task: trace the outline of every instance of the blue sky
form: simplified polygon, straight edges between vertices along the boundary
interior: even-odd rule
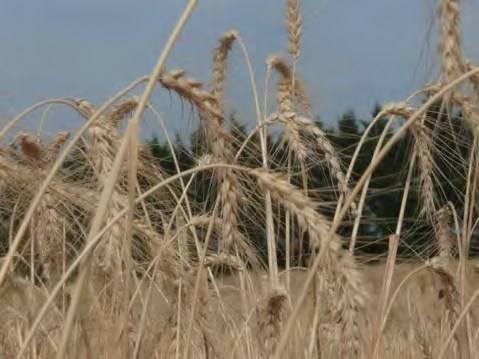
[[[170,31],[186,1],[174,0],[85,0],[81,1],[61,0],[0,0],[0,115],[11,116],[30,104],[51,97],[72,96],[85,97],[98,104],[137,77],[150,71]],[[303,0],[304,34],[302,57],[299,64],[299,72],[313,101],[315,112],[331,124],[345,109],[353,109],[364,117],[375,103],[401,100],[432,78],[437,67],[435,6],[438,0]],[[284,27],[284,0],[201,0],[168,62],[168,68],[184,68],[197,79],[209,82],[211,52],[220,33],[233,27],[241,33],[249,49],[259,83],[263,82],[266,56],[273,53],[284,53],[286,38]],[[253,123],[254,112],[244,64],[237,48],[233,53],[228,82],[228,101],[244,121]],[[473,0],[463,0],[464,49],[467,56],[479,63],[479,46],[473,42],[479,30],[479,3]],[[156,92],[158,106],[172,131],[188,129],[192,124],[192,116],[166,94]],[[58,120],[53,126],[68,127]]]

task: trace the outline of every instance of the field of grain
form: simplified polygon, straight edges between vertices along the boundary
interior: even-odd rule
[[[401,102],[385,104],[365,131],[352,156],[344,156],[314,119],[310,105],[313,97],[303,86],[300,60],[302,27],[300,0],[284,0],[288,39],[283,55],[272,54],[266,61],[266,79],[257,79],[240,32],[230,29],[220,36],[213,54],[211,82],[203,85],[185,70],[164,67],[167,59],[198,1],[190,0],[150,74],[135,80],[99,107],[85,99],[61,98],[33,104],[0,129],[0,215],[2,239],[0,246],[0,358],[202,358],[206,359],[301,358],[450,358],[471,359],[479,356],[478,266],[470,251],[478,222],[479,128],[479,70],[461,51],[460,7],[459,0],[439,0],[437,13],[440,66],[437,79]],[[377,168],[406,136],[411,139],[408,146],[408,167],[400,191],[402,204],[392,221],[395,229],[383,237],[386,253],[368,254],[357,232],[366,224],[365,203],[372,194],[370,181]],[[204,135],[204,152],[185,170],[167,129],[150,98],[155,87],[191,107]],[[225,107],[229,63],[233,47],[245,62],[253,96],[256,123],[241,141],[233,135]],[[16,132],[16,125],[29,115],[53,106],[66,106],[84,119],[84,126],[75,133],[61,132],[50,138],[33,133]],[[413,193],[419,194],[417,220],[431,225],[427,255],[401,256],[406,208]],[[174,173],[163,168],[142,141],[140,131],[145,114],[156,117],[171,151]],[[456,171],[466,184],[453,186],[456,202],[451,202],[441,183],[440,160]],[[363,158],[371,131],[376,131],[376,146],[365,170],[357,174],[357,158]],[[270,145],[272,136],[282,136],[282,155]],[[318,185],[311,174],[313,170],[325,174],[327,185]],[[439,117],[427,115],[439,103]],[[451,119],[453,115],[461,120],[461,131]],[[264,83],[264,94],[257,91],[259,82]],[[140,96],[130,95],[141,88]]]

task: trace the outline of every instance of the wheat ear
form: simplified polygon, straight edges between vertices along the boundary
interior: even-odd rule
[[[30,163],[35,164],[40,168],[42,161],[44,157],[44,150],[38,138],[30,134],[26,133],[21,133],[16,136],[16,141],[19,143],[24,156]]]
[[[323,152],[326,160],[331,170],[332,174],[337,180],[339,191],[345,195],[349,194],[350,190],[347,182],[346,181],[346,177],[341,167],[341,161],[334,147],[327,137],[325,133],[310,119],[290,112],[276,117],[282,123],[287,123],[294,124],[294,127],[300,131],[305,133],[313,138],[319,151]],[[355,209],[355,203],[353,203],[352,208]]]
[[[111,123],[111,125],[117,127],[118,123],[128,116],[135,110],[138,105],[139,99],[135,97],[132,97],[115,106],[109,113],[105,115],[106,121]]]
[[[300,13],[300,0],[287,0],[287,18],[288,40],[288,51],[296,61],[300,55],[301,40],[302,30],[302,17]]]
[[[289,80],[289,87],[292,94],[292,100],[297,101],[302,111],[309,116],[312,115],[312,109],[310,100],[304,89],[301,81],[295,73],[294,75],[291,67],[283,58],[277,55],[273,55],[268,58],[266,62],[268,67],[277,71],[280,76],[285,79]]]
[[[217,102],[215,97],[202,89],[201,83],[186,77],[184,72],[177,70],[163,75],[160,79],[160,83],[166,88],[175,91],[178,95],[191,103],[198,109],[201,121],[205,128],[208,140],[211,146],[212,154],[215,160],[227,163],[234,163],[234,156],[232,146],[233,141],[230,135],[225,129],[223,125],[223,116],[218,110]],[[238,215],[238,206],[240,187],[238,180],[231,169],[218,169],[216,176],[219,187],[219,198],[223,221],[224,221],[222,233],[224,248],[227,252],[236,240],[239,231],[237,215]]]
[[[320,274],[326,271],[332,271],[340,283],[337,302],[337,322],[341,324],[341,339],[346,344],[343,354],[345,358],[356,358],[361,349],[362,340],[361,335],[362,328],[361,315],[364,311],[366,301],[369,296],[360,272],[357,267],[354,257],[343,249],[340,237],[333,233],[333,238],[328,238],[331,226],[330,222],[315,210],[316,204],[303,194],[286,180],[276,175],[260,170],[252,170],[258,181],[259,187],[270,192],[273,199],[279,202],[294,214],[302,227],[307,228],[311,238],[313,249],[325,252],[327,260],[325,265],[320,269]],[[323,243],[328,243],[327,248]]]
[[[418,122],[411,127],[415,140],[415,148],[418,159],[418,166],[420,174],[420,183],[422,202],[422,208],[423,212],[430,215],[435,212],[435,195],[433,178],[434,168],[434,161],[432,153],[432,139],[424,123]]]
[[[414,152],[418,159],[418,168],[420,176],[420,183],[422,203],[422,209],[423,213],[430,214],[434,213],[435,203],[435,196],[433,176],[434,169],[433,146],[433,141],[428,129],[424,124],[425,118],[423,117],[422,121],[414,123],[410,128],[414,141]],[[383,110],[384,115],[393,115],[402,117],[406,119],[410,118],[415,112],[415,109],[404,103],[393,103],[385,106]]]
[[[448,205],[447,205],[442,208],[436,213],[436,235],[439,257],[447,261],[451,260],[453,256],[454,250],[454,238],[452,237],[452,233],[450,229],[449,223],[451,216],[451,211]]]
[[[441,30],[439,50],[442,57],[441,74],[442,81],[447,83],[462,74],[464,67],[461,51],[460,20],[460,15],[459,0],[442,0],[439,5],[439,11],[441,18]]]
[[[64,254],[62,241],[64,237],[63,230],[64,219],[58,210],[59,204],[48,190],[42,198],[36,211],[32,222],[34,237],[34,246],[37,250],[43,269],[43,275],[46,280],[50,284],[61,276],[62,270],[62,259]],[[42,169],[45,159],[46,151],[35,136],[24,133],[16,137],[19,142],[24,156],[28,159],[28,164],[38,171],[40,175],[44,175]]]
[[[220,37],[218,45],[214,51],[213,59],[212,82],[212,95],[216,100],[216,104],[220,113],[224,113],[224,95],[225,81],[227,69],[227,60],[233,44],[236,39],[238,34],[236,30],[229,30]]]

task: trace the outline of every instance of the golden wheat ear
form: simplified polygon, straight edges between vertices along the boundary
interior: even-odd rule
[[[20,144],[21,151],[26,158],[39,164],[44,156],[44,150],[38,138],[30,134],[26,133],[22,133],[16,136],[16,142]]]
[[[225,81],[227,70],[227,61],[234,42],[237,38],[238,34],[236,30],[229,30],[221,36],[218,42],[218,46],[215,48],[213,58],[212,83],[212,89],[211,93],[216,100],[216,105],[220,113],[224,113],[224,97]]]
[[[287,93],[283,93],[282,96],[277,95],[278,107],[286,112],[292,111],[292,107],[286,107],[287,103],[281,103],[284,101],[290,101],[292,105],[297,101],[302,112],[311,117],[312,113],[312,108],[310,100],[304,88],[301,80],[285,59],[278,55],[270,55],[266,61],[268,67],[275,70],[280,76],[280,81],[288,82],[288,84],[279,82],[278,87],[281,83],[281,90],[284,92],[287,86],[289,92],[288,97],[282,97]]]
[[[300,13],[300,0],[287,0],[287,19],[288,41],[288,52],[291,54],[295,61],[299,58],[300,54],[301,43],[302,27],[302,17]]]
[[[138,97],[132,97],[119,104],[112,109],[106,116],[106,120],[111,122],[113,126],[117,127],[118,123],[127,117],[127,116],[131,115],[138,105],[139,101]]]
[[[431,216],[435,211],[436,200],[435,196],[434,179],[434,174],[435,166],[433,153],[434,145],[432,135],[429,130],[425,125],[425,116],[422,121],[414,124],[410,127],[414,142],[413,156],[417,156],[417,166],[419,174],[419,179],[421,198],[421,213]],[[385,116],[390,115],[399,116],[405,119],[409,118],[414,114],[415,109],[405,103],[392,103],[387,105],[382,109]]]
[[[465,62],[462,55],[461,46],[460,23],[460,11],[459,0],[441,0],[438,9],[440,16],[441,23],[440,27],[441,33],[440,32],[439,52],[442,58],[441,71],[441,80],[443,83],[447,83],[453,80],[464,72],[465,68]]]

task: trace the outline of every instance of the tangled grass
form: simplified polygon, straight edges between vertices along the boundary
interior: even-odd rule
[[[0,147],[1,230],[8,233],[0,266],[0,356],[8,358],[374,358],[476,358],[479,354],[478,337],[479,331],[477,273],[469,252],[477,221],[479,93],[479,69],[462,56],[460,42],[460,8],[457,0],[440,0],[440,53],[442,64],[438,79],[403,102],[386,105],[367,128],[351,158],[345,158],[312,118],[310,100],[299,77],[302,25],[299,0],[287,0],[287,56],[272,55],[266,62],[266,92],[273,77],[278,81],[273,88],[277,108],[271,114],[261,105],[247,49],[238,31],[232,29],[221,36],[213,55],[211,86],[205,86],[181,70],[165,70],[165,60],[197,2],[190,0],[151,74],[133,82],[97,109],[85,99],[54,99],[33,105],[8,123],[0,133],[2,140],[11,134],[14,125],[30,113],[50,105],[66,105],[86,121],[76,134],[60,132],[50,140],[28,133],[14,134],[14,143]],[[206,139],[204,154],[193,167],[184,171],[170,142],[176,173],[164,171],[138,136],[144,111],[158,112],[149,101],[154,86],[170,92],[193,108]],[[389,245],[386,259],[372,264],[357,248],[358,228],[367,222],[364,212],[373,172],[406,134],[412,135],[407,172],[401,188],[402,204],[394,220],[396,229],[388,235]],[[241,142],[233,135],[225,112],[228,60],[237,45],[246,59],[256,104],[257,124]],[[413,190],[420,192],[419,216],[433,224],[432,253],[425,261],[405,262],[397,253],[402,240],[406,205]],[[465,180],[466,188],[455,188],[464,205],[456,209],[441,187],[438,159],[450,164]],[[384,118],[388,118],[367,167],[354,181],[352,176],[370,132]],[[274,154],[268,142],[272,126],[281,126],[286,157]],[[261,260],[249,233],[262,232],[267,249],[266,261]],[[310,169],[319,166],[331,185],[315,188]],[[310,246],[307,266],[297,266],[293,256],[301,246]],[[449,120],[452,113],[460,113],[466,132],[455,134]],[[197,183],[207,180],[209,196],[200,202],[194,194]],[[444,136],[453,136],[457,149],[442,148]],[[430,118],[427,111],[438,102],[442,116]],[[129,92],[143,83],[146,87],[140,97],[130,97]],[[279,246],[285,250],[284,263],[279,263]],[[395,129],[393,136],[386,136],[392,125]]]

